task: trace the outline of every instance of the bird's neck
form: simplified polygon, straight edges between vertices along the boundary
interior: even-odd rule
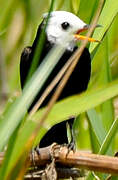
[[[58,45],[59,44],[63,46],[65,46],[63,42],[63,41],[57,39],[57,41],[55,37],[49,36],[48,36],[46,32],[45,36],[46,35],[45,43],[44,44],[48,46],[48,50],[50,50],[56,43]],[[41,32],[42,32],[42,28],[44,28],[44,25],[43,20],[42,22],[38,28],[37,34],[33,44],[32,47],[34,49],[35,49],[39,40]],[[68,42],[67,47],[66,45],[66,50],[70,51],[71,53],[73,51],[76,46],[76,42],[72,40],[73,41]]]
[[[55,37],[49,34],[46,34],[47,40],[50,44],[56,45],[60,45],[65,48],[66,46],[66,50],[71,51],[72,52],[76,45],[75,41],[74,40],[70,40],[69,42],[68,38],[63,39],[65,38],[63,38]]]

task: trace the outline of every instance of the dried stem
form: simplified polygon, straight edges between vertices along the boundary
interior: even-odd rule
[[[34,167],[34,163],[38,168],[38,171],[41,170],[42,166],[45,167],[47,163],[49,163],[48,164],[52,162],[52,159],[55,159],[56,167],[72,168],[76,168],[89,170],[99,172],[114,174],[117,174],[118,176],[118,157],[113,157],[101,155],[94,154],[86,152],[81,151],[77,151],[73,153],[72,151],[67,154],[68,150],[69,149],[65,146],[56,145],[52,146],[49,146],[45,148],[39,148],[40,154],[39,156],[35,151],[34,153],[33,160],[32,162],[32,158],[31,153],[28,158],[30,162],[30,167]],[[4,157],[4,153],[0,153],[0,164],[1,166]]]
[[[60,80],[63,76],[65,72],[66,72],[68,68],[71,64],[73,60],[71,57],[64,66],[59,72],[53,80],[48,86],[45,90],[40,98],[34,106],[30,112],[31,117],[39,108],[45,99],[49,94],[55,86]]]
[[[56,89],[55,93],[54,94],[49,102],[47,107],[39,122],[37,126],[30,137],[26,145],[24,150],[27,151],[29,151],[31,148],[34,141],[34,140],[39,132],[40,127],[42,126],[44,122],[52,108],[54,104],[58,98],[67,82],[75,67],[78,62],[81,55],[83,51],[86,46],[88,41],[86,40],[85,40],[80,47],[71,58],[72,62],[73,61],[60,82]],[[90,37],[93,31],[96,26],[98,18],[99,18],[100,12],[101,12],[104,1],[105,0],[100,0],[96,15],[94,19],[90,29],[89,30],[87,34],[88,37]]]

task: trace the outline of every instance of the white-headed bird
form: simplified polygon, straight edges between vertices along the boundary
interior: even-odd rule
[[[69,39],[66,49],[59,61],[49,76],[43,87],[31,105],[29,111],[33,107],[44,91],[64,65],[77,49],[77,41],[87,39],[87,37],[85,36],[81,36],[80,33],[88,29],[90,25],[88,25],[81,20],[75,15],[69,12],[63,11],[54,11],[52,12],[51,12],[50,16],[45,32],[46,37],[38,65],[39,66],[45,57],[52,48],[53,48],[55,44],[57,45],[61,45],[63,46],[65,38]],[[80,93],[86,90],[87,88],[91,73],[91,61],[90,54],[87,48],[85,48],[75,68],[63,90],[58,100],[62,99],[69,96]],[[74,119],[74,117],[73,117],[59,123],[53,126],[44,136],[41,140],[39,146],[40,147],[45,147],[52,144],[54,142],[58,143],[59,144],[68,144],[67,130],[66,127],[67,121],[70,125],[71,130]],[[44,27],[46,20],[47,14],[45,14],[42,22],[39,26],[36,37],[31,47],[26,47],[22,53],[21,58],[20,65],[20,69],[21,87],[23,88],[30,68],[31,66],[34,54],[41,32]],[[44,101],[41,107],[44,107],[47,103],[54,92],[55,88],[54,88]],[[97,41],[91,38],[88,38],[88,41]],[[73,143],[73,136],[72,139],[71,143]]]

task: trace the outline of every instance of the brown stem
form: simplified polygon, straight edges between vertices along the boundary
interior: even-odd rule
[[[34,164],[40,168],[43,166],[47,166],[45,165],[51,163],[51,162],[54,157],[57,167],[76,168],[85,169],[93,171],[101,172],[105,173],[116,174],[118,175],[118,157],[113,157],[102,155],[94,154],[82,151],[70,152],[68,154],[68,149],[66,146],[54,145],[55,146],[50,146],[45,148],[41,148],[39,149],[40,155],[38,155],[35,151],[34,154],[34,158],[32,162],[32,157],[30,153],[29,158],[31,168],[32,167],[34,167]],[[0,153],[0,164],[1,166],[4,157],[4,153]]]

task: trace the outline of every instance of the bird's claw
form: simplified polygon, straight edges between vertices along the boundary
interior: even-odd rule
[[[67,145],[68,151],[68,153],[71,151],[75,152],[76,148],[76,145],[74,140],[73,140]]]
[[[35,149],[34,149],[38,156],[39,154],[40,156],[40,150],[39,146],[36,146]]]

